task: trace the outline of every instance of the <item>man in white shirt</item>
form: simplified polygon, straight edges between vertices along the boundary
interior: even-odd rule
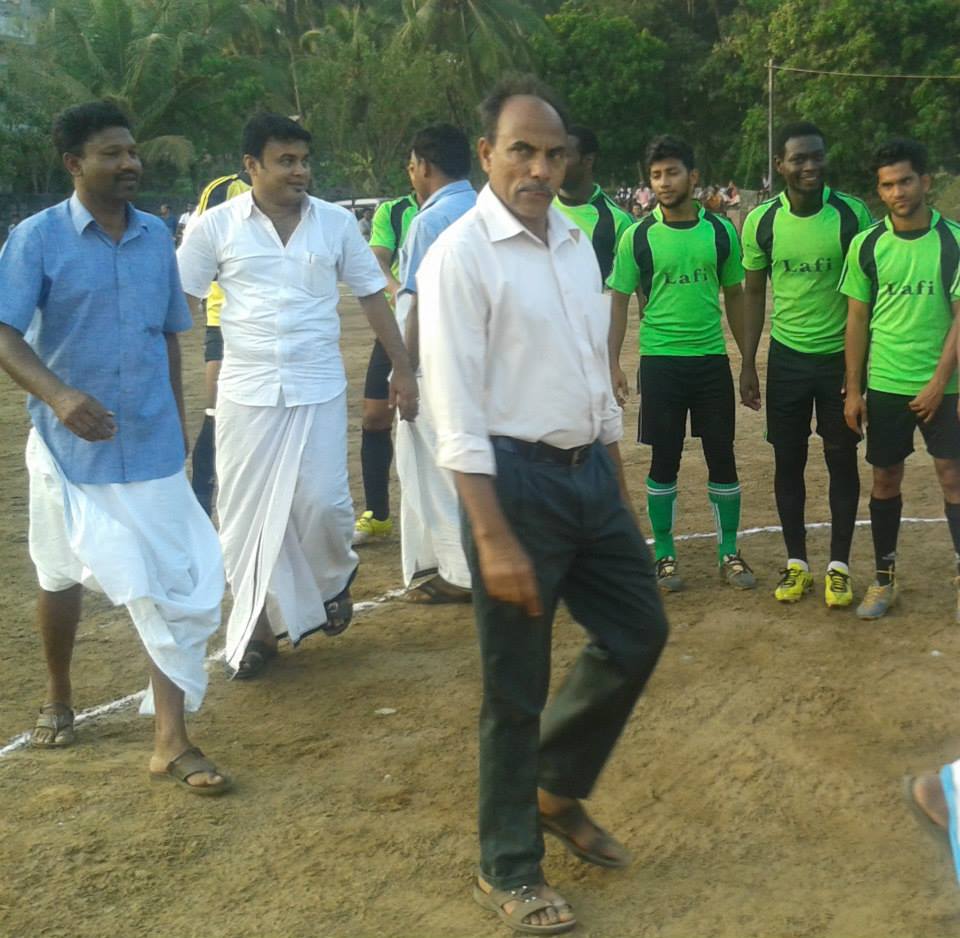
[[[579,802],[589,794],[664,646],[667,628],[651,560],[629,504],[618,447],[623,422],[608,377],[607,331],[611,314],[590,240],[550,204],[565,174],[566,124],[550,97],[532,78],[503,84],[480,106],[485,129],[478,154],[489,179],[474,208],[439,236],[422,265],[417,279],[425,398],[436,420],[439,465],[453,472],[464,510],[464,541],[471,570],[484,685],[480,725],[480,870],[473,897],[516,930],[555,934],[576,924],[569,904],[543,880],[543,830],[555,835],[579,858],[609,868],[627,864],[627,850],[588,817]],[[541,721],[548,690],[552,619],[561,598],[591,639]]]
[[[190,227],[178,255],[184,289],[195,308],[215,279],[226,297],[220,315],[225,354],[218,387],[216,442],[220,488],[217,503],[225,565],[234,603],[227,629],[226,662],[240,678],[256,677],[276,653],[277,637],[286,636],[294,645],[314,630],[337,635],[349,625],[352,611],[349,588],[359,562],[351,547],[354,517],[347,476],[346,378],[339,349],[338,280],[345,281],[354,293],[393,364],[392,397],[404,419],[414,419],[417,406],[416,382],[395,321],[382,292],[387,284],[350,211],[309,196],[311,135],[297,123],[279,115],[259,114],[244,127],[244,165],[253,189],[199,216]]]

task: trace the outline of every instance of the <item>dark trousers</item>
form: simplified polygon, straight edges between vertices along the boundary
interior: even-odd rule
[[[541,617],[530,620],[521,608],[492,599],[486,593],[468,520],[464,520],[464,545],[474,584],[474,605],[482,663],[483,695],[479,729],[479,826],[482,874],[497,889],[539,883],[544,850],[537,809],[537,786],[559,795],[580,798],[588,797],[663,649],[668,629],[647,547],[622,499],[613,463],[605,447],[597,443],[581,466],[574,468],[527,460],[521,455],[497,450],[496,494],[512,529],[534,564],[544,611]],[[560,598],[590,638],[549,708],[543,713],[549,686],[552,624]]]

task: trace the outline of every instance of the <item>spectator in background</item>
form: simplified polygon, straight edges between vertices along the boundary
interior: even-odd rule
[[[724,192],[728,208],[739,208],[741,203],[740,191],[732,179],[730,179]]]
[[[170,233],[173,240],[176,240],[178,221],[171,212],[168,204],[165,203],[160,206],[159,215]]]
[[[175,234],[175,240],[179,243],[182,238],[187,225],[191,218],[196,207],[194,203],[188,203],[185,210],[179,217]]]
[[[365,208],[362,212],[358,222],[362,236],[364,237],[364,240],[369,241],[372,228],[372,217],[373,211],[369,208]]]

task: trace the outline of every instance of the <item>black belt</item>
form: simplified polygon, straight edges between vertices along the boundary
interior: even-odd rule
[[[528,460],[538,462],[547,462],[567,467],[578,467],[584,463],[594,443],[590,443],[569,449],[562,449],[543,442],[529,442],[505,436],[492,436],[491,441],[494,447],[503,451],[512,453]]]

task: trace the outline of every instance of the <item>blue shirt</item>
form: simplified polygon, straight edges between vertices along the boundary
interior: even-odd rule
[[[182,430],[170,380],[165,334],[186,331],[193,324],[180,284],[172,239],[161,219],[128,206],[128,228],[116,244],[75,196],[28,218],[13,230],[0,253],[0,321],[23,333],[42,362],[65,383],[94,397],[113,414],[118,431],[110,441],[87,442],[64,427],[47,404],[30,395],[27,405],[34,425],[68,479],[75,483],[109,484],[163,478],[182,469],[185,457]]]
[[[477,195],[468,180],[460,180],[449,184],[436,191],[423,205],[412,221],[400,253],[399,281],[406,292],[417,293],[416,274],[427,251],[441,233],[476,204]]]

